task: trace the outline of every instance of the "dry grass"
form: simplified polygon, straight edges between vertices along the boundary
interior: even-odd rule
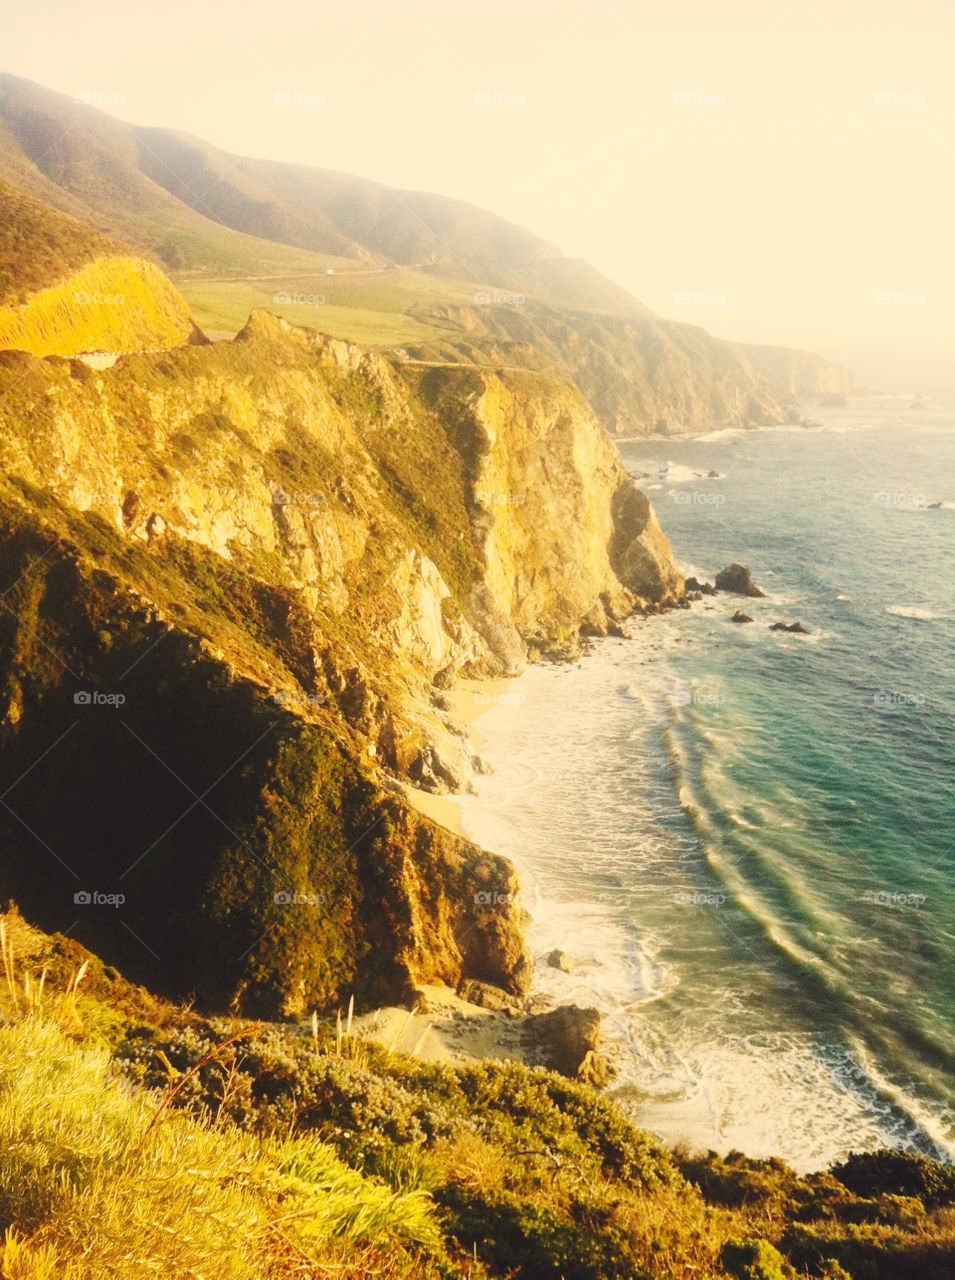
[[[356,1255],[367,1249],[390,1250],[395,1268],[381,1275],[405,1275],[418,1245],[441,1253],[441,1232],[430,1198],[422,1192],[399,1193],[343,1165],[329,1147],[313,1139],[265,1147],[235,1128],[215,1128],[168,1106],[169,1098],[129,1089],[112,1076],[106,1051],[81,1047],[65,1037],[57,1025],[35,1014],[26,1014],[0,1029],[0,1230],[7,1233],[2,1254],[4,1280],[45,1280],[46,1274],[78,1280],[145,1280],[156,1275],[241,1280],[286,1274],[322,1275],[325,1255],[346,1243]]]

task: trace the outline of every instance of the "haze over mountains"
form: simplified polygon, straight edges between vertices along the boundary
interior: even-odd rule
[[[195,138],[171,130],[131,126],[90,106],[5,73],[0,76],[0,178],[24,193],[137,251],[169,272],[204,329],[235,332],[253,306],[266,304],[299,323],[421,361],[557,368],[577,384],[603,425],[617,435],[692,430],[711,425],[755,425],[800,419],[803,397],[847,394],[855,385],[849,372],[814,355],[721,342],[697,327],[662,319],[582,260],[566,259],[552,244],[475,206],[429,193],[399,191],[347,174],[231,155]]]

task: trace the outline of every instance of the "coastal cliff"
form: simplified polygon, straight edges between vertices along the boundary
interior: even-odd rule
[[[408,805],[403,782],[438,790],[467,786],[475,760],[443,692],[458,675],[501,675],[519,670],[530,651],[561,651],[579,634],[604,631],[632,611],[677,602],[684,586],[650,508],[576,389],[545,372],[405,368],[353,345],[300,331],[256,312],[235,341],[129,356],[97,373],[76,360],[0,354],[0,459],[3,467],[0,761],[17,785],[0,822],[5,850],[0,887],[44,927],[69,929],[136,976],[214,1007],[290,1012],[355,994],[365,1001],[407,997],[417,983],[478,979],[520,995],[530,981],[516,880],[508,864],[439,828]],[[123,899],[121,910],[97,907],[97,896]]]

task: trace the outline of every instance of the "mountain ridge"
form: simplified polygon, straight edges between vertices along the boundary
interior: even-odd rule
[[[295,292],[332,301],[344,291],[359,292],[359,306],[335,307],[339,336],[394,346],[395,325],[378,322],[394,274],[417,269],[423,308],[437,317],[461,286],[479,286],[471,297],[481,310],[471,327],[468,358],[478,363],[495,363],[494,345],[516,311],[526,314],[531,342],[560,353],[560,366],[580,387],[612,435],[694,430],[706,425],[755,425],[800,420],[799,400],[825,381],[844,387],[853,381],[820,357],[804,355],[792,364],[793,377],[775,377],[745,348],[713,338],[697,328],[661,318],[583,260],[566,258],[544,239],[479,207],[428,192],[401,191],[335,171],[231,155],[197,138],[172,130],[127,125],[91,107],[4,73],[0,80],[0,177],[135,247],[171,271],[180,288],[208,308],[199,318],[206,328],[224,328],[223,308],[248,291],[241,276],[268,275],[289,278]],[[226,279],[211,296],[201,279],[224,272],[237,278],[234,287]],[[321,328],[322,313],[308,318],[299,309],[287,318]],[[505,290],[504,317],[494,315],[496,291]],[[440,318],[433,338],[443,342]],[[519,345],[514,364],[525,360]],[[245,308],[267,303],[261,296]]]

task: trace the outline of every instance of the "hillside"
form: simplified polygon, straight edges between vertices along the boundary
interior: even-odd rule
[[[130,127],[91,107],[6,73],[0,73],[0,179],[168,267],[190,264],[208,273],[269,273],[277,271],[322,271],[336,260],[230,231],[190,209],[153,181],[140,168],[138,143]]]
[[[0,916],[5,976],[0,1005],[0,1270],[14,1280],[142,1280],[157,1275],[204,1275],[220,1280],[277,1280],[293,1274],[354,1280],[624,1280],[853,1280],[945,1280],[955,1263],[953,1170],[914,1155],[886,1152],[855,1155],[828,1171],[801,1177],[780,1161],[668,1151],[595,1090],[541,1068],[500,1061],[424,1064],[370,1042],[348,1024],[318,1017],[311,1025],[270,1026],[201,1017],[135,986],[70,939],[42,934],[13,911]]]
[[[0,761],[18,785],[14,812],[3,810],[0,895],[13,895],[42,925],[75,931],[141,977],[210,1004],[272,1011],[328,1004],[350,989],[365,1000],[404,997],[415,982],[477,978],[520,993],[529,979],[510,867],[427,822],[404,799],[404,781],[438,790],[469,785],[472,755],[441,693],[459,673],[493,675],[519,669],[529,652],[572,652],[579,632],[606,632],[634,609],[677,603],[684,589],[654,515],[576,390],[548,373],[402,368],[347,344],[316,338],[257,312],[236,341],[123,358],[97,375],[80,364],[9,353],[0,359],[0,432],[3,618],[0,622]],[[74,911],[77,884],[126,895],[123,913]],[[281,895],[295,892],[310,905],[289,910]]]
[[[740,348],[743,354],[776,388],[780,395],[799,397],[845,397],[861,391],[851,370],[825,360],[811,352],[770,346],[749,344]]]
[[[10,75],[0,75],[0,177],[144,253],[170,270],[204,329],[234,333],[252,306],[276,307],[297,323],[382,349],[416,346],[415,357],[533,366],[556,362],[564,375],[575,381],[605,428],[617,434],[694,430],[707,425],[757,425],[796,418],[790,402],[814,384],[841,385],[842,371],[827,372],[827,362],[813,356],[814,377],[777,376],[776,362],[710,337],[697,328],[662,319],[584,261],[566,259],[551,243],[484,210],[440,195],[395,189],[342,173],[231,155],[197,138],[173,131],[127,125],[87,106]],[[461,344],[448,308],[470,309],[467,344]]]
[[[0,182],[0,349],[24,350],[36,355],[71,355],[98,350],[116,352],[169,347],[202,339],[183,299],[160,270],[89,227]]]
[[[0,182],[0,306],[7,308],[20,305],[32,294],[69,275],[98,258],[115,255],[121,247],[82,222],[59,214],[43,202],[32,199],[8,184]]]

